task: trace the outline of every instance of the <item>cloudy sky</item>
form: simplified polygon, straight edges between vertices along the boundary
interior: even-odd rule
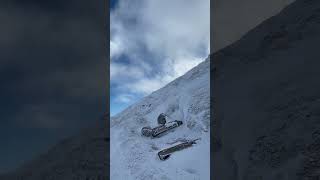
[[[117,1],[112,1],[112,7],[110,13],[110,53],[111,61],[110,65],[111,109],[111,115],[115,115],[129,105],[156,90],[162,87],[169,82],[182,75],[205,59],[209,55],[210,43],[210,0],[190,0],[187,4],[185,0],[163,0],[159,1],[145,0],[119,0]]]

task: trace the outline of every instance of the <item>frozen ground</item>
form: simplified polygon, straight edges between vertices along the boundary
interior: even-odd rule
[[[136,104],[133,105],[111,119],[111,135],[110,139],[111,151],[110,162],[112,180],[120,180],[124,179],[133,180],[205,180],[210,179],[210,90],[209,85],[210,79],[210,67],[209,58],[196,67],[159,90],[146,97]],[[152,139],[147,137],[141,136],[141,128],[145,126],[149,126],[153,127],[157,126],[157,118],[160,113],[166,113],[173,119],[182,120],[184,124],[173,131],[161,137]],[[157,153],[162,149],[173,145],[167,144],[180,139],[194,139],[201,138],[195,146],[174,153],[168,160],[164,161],[159,160]]]

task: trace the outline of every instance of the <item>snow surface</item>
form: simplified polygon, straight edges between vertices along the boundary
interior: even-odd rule
[[[110,141],[110,174],[111,180],[121,180],[125,179],[132,180],[201,180],[210,179],[210,83],[210,62],[208,57],[207,59],[191,70],[162,88],[154,92],[137,103],[131,106],[122,112],[111,118]],[[141,135],[141,128],[146,126],[157,127],[157,118],[160,113],[166,113],[173,119],[182,120],[184,124],[173,131],[165,135],[158,138],[149,138]],[[173,146],[168,144],[180,139],[194,139],[201,138],[194,146],[174,153],[167,161],[160,161],[156,153],[165,148]]]

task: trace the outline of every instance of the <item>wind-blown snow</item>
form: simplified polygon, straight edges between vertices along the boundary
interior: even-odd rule
[[[178,78],[159,90],[154,92],[136,104],[131,106],[117,115],[111,118],[110,159],[111,172],[110,176],[112,180],[120,180],[125,179],[132,180],[136,179],[143,180],[157,180],[161,179],[170,180],[196,180],[200,179],[203,180],[210,179],[210,90],[209,86],[210,78],[210,66],[209,57],[206,60],[182,76]],[[157,118],[160,113],[166,113],[173,119],[182,120],[184,124],[173,131],[159,138],[149,138],[141,135],[141,128],[145,126],[149,126],[153,127],[157,126]],[[164,148],[171,147],[170,143],[180,139],[195,139],[201,138],[195,146],[173,153],[169,160],[163,161],[159,160],[157,153]]]

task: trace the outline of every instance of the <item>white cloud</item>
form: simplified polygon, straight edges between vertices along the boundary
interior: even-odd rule
[[[202,58],[190,57],[183,57],[182,59],[178,59],[172,64],[174,71],[175,72],[174,77],[177,77],[182,75],[186,72],[194,67],[199,64],[199,62],[203,61],[203,59]],[[191,59],[188,59],[189,58]]]
[[[133,82],[125,84],[124,88],[128,89],[134,93],[136,93],[149,94],[158,89],[159,89],[169,82],[175,78],[173,78],[169,76],[168,75],[161,77],[162,76],[157,76],[153,78],[143,78]]]
[[[135,99],[134,95],[128,94],[122,94],[116,97],[116,101],[122,103],[130,103]]]
[[[114,58],[122,53],[123,49],[122,44],[121,46],[120,41],[110,41],[110,55],[111,59],[115,59]]]
[[[130,77],[130,79],[137,79],[142,78],[145,76],[144,69],[140,67],[126,64],[122,64],[115,62],[111,62],[110,65],[110,77],[112,81],[119,81],[127,79]]]
[[[210,35],[210,0],[191,0],[186,2],[185,0],[174,0],[176,1],[166,0],[157,1],[149,0],[120,0],[118,8],[112,11],[111,16],[111,40],[110,44],[111,48],[111,81],[115,82],[119,81],[119,85],[122,90],[134,93],[148,94],[160,88],[174,79],[180,76],[205,59],[209,53]],[[125,65],[117,63],[116,58],[120,54],[124,54],[129,57],[129,64]]]

